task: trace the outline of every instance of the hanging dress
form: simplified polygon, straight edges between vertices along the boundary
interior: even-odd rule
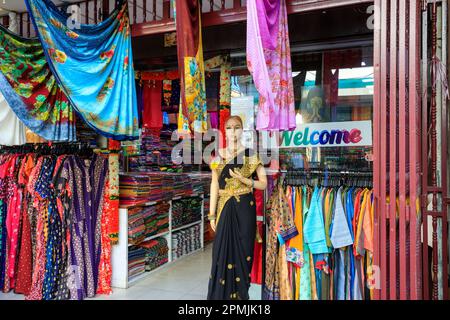
[[[216,165],[212,164],[212,169],[217,171],[219,186],[219,194],[216,223],[217,227],[212,256],[212,265],[207,300],[223,300],[234,299],[245,300],[249,299],[248,291],[250,286],[250,277],[253,261],[254,246],[256,233],[256,206],[252,188],[245,185],[237,179],[230,176],[229,170],[239,170],[245,178],[251,177],[261,163],[257,155],[248,149],[226,162],[222,161]]]

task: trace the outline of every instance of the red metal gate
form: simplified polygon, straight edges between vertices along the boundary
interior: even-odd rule
[[[422,153],[423,172],[421,206],[423,221],[423,299],[448,299],[448,208],[449,200],[447,184],[448,180],[447,171],[448,161],[447,157],[448,147],[447,143],[448,123],[447,105],[448,95],[446,91],[447,74],[443,63],[446,59],[446,35],[447,1],[435,1],[429,4],[423,3],[423,20],[424,27],[423,42],[427,49],[423,51],[424,70],[422,86],[427,98],[422,101],[422,127],[426,129],[422,134],[422,145],[424,149]],[[431,234],[431,249],[429,245],[428,229]],[[441,40],[440,48],[438,50],[438,35]],[[441,13],[438,19],[438,9]],[[431,219],[431,226],[428,224]]]
[[[441,28],[442,44],[446,44],[446,1],[406,0],[375,0],[375,17],[376,25],[374,37],[375,80],[374,113],[374,152],[375,240],[374,265],[380,267],[375,275],[378,285],[375,292],[376,299],[448,299],[448,246],[447,213],[449,202],[447,183],[447,137],[449,120],[447,110],[444,83],[447,77],[444,66],[437,57],[438,24]],[[442,6],[441,22],[437,23],[437,7]],[[446,55],[445,45],[440,45],[442,56]]]
[[[421,108],[420,67],[420,20],[421,14],[420,0],[375,0],[375,20],[374,49],[375,71],[374,122],[374,172],[375,220],[374,227],[376,248],[374,254],[374,265],[379,267],[380,272],[374,274],[379,285],[375,289],[375,298],[380,299],[421,299],[420,246],[420,213],[416,206],[419,194],[420,154],[420,112]]]

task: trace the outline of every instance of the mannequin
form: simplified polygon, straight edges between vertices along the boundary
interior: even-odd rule
[[[241,141],[243,130],[243,126],[241,118],[237,116],[232,116],[225,122],[225,128],[227,147],[218,151],[219,155],[211,162],[212,177],[210,197],[210,209],[209,218],[212,228],[216,233],[213,248],[212,265],[208,293],[208,300],[226,300],[230,299],[249,300],[248,292],[250,284],[250,275],[253,262],[253,256],[256,233],[256,204],[252,189],[264,190],[267,186],[267,180],[265,170],[256,152],[245,148]],[[258,180],[253,180],[253,176],[257,176]]]

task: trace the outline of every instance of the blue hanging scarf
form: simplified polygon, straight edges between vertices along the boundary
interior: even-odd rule
[[[138,138],[138,120],[136,91],[133,65],[130,29],[127,2],[123,0],[107,19],[97,25],[75,24],[66,13],[62,12],[49,0],[25,0],[30,15],[38,34],[51,70],[77,112],[95,130],[106,137],[118,140],[132,140]]]

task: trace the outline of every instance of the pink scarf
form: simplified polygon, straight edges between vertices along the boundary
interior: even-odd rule
[[[257,130],[290,130],[296,128],[295,117],[294,96],[291,65],[286,4],[285,0],[248,0],[247,5],[247,65],[259,94],[259,108],[257,118]]]

